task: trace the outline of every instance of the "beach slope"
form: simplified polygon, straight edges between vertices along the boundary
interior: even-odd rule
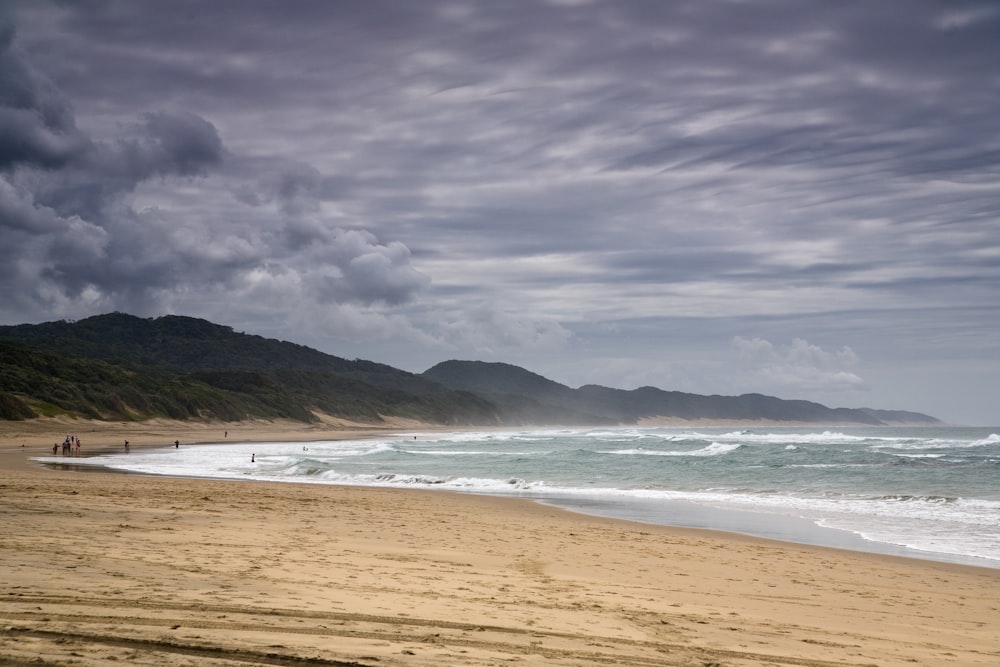
[[[41,468],[28,459],[44,453],[53,433],[28,443],[7,437],[0,446],[0,665],[362,665],[366,666],[609,665],[745,666],[754,665],[1000,665],[1000,571],[786,544],[703,531],[675,529],[583,516],[521,500],[431,492],[168,478]]]

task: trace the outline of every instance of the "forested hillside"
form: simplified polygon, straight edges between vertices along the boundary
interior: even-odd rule
[[[935,418],[912,412],[827,407],[817,403],[750,394],[739,396],[705,396],[646,387],[628,391],[593,385],[573,389],[511,364],[448,360],[418,375],[371,361],[343,359],[300,345],[237,332],[231,328],[188,316],[141,318],[117,312],[80,320],[0,327],[0,419],[25,419],[63,414],[95,419],[138,420],[151,418],[240,420],[254,418],[314,421],[321,414],[375,424],[387,417],[402,417],[439,425],[617,425],[658,418],[828,423],[833,424],[937,423]]]
[[[192,318],[175,316],[147,319],[116,313],[79,321],[0,327],[0,416],[9,419],[63,413],[102,419],[144,419],[152,417],[221,419],[286,418],[304,421],[316,420],[315,412],[377,424],[384,416],[404,417],[440,424],[492,423],[498,420],[493,405],[469,393],[447,389],[418,376],[373,362],[344,360],[298,345],[234,332],[231,328]]]

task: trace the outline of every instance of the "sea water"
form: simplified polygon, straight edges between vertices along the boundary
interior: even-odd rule
[[[586,513],[655,523],[726,530],[791,541],[997,567],[1000,563],[1000,428],[957,428],[953,427],[812,429],[803,427],[765,427],[746,430],[718,428],[640,428],[538,429],[439,433],[403,433],[359,440],[282,443],[234,443],[173,448],[73,459],[73,465],[96,465],[127,471],[178,476],[447,490],[531,498]],[[40,462],[67,463],[62,457],[39,457]]]

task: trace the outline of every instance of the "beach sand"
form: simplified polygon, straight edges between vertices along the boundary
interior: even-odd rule
[[[354,437],[366,431],[364,425],[330,422],[310,428],[284,423],[210,424],[113,424],[46,421],[0,423],[0,665],[348,665],[365,667],[667,665],[690,667],[894,665],[1000,665],[1000,571],[774,542],[715,532],[668,528],[585,516],[522,500],[437,492],[184,479],[45,468],[30,461],[70,434],[80,436],[85,453],[120,447],[126,437],[137,447],[208,441],[287,440]],[[415,426],[397,423],[385,427],[403,431]]]

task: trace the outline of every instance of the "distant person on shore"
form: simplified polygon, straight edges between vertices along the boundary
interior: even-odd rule
[[[175,440],[175,448],[179,448],[179,440]]]
[[[129,441],[125,439],[124,444],[125,452],[127,455],[130,451],[130,448]]]

